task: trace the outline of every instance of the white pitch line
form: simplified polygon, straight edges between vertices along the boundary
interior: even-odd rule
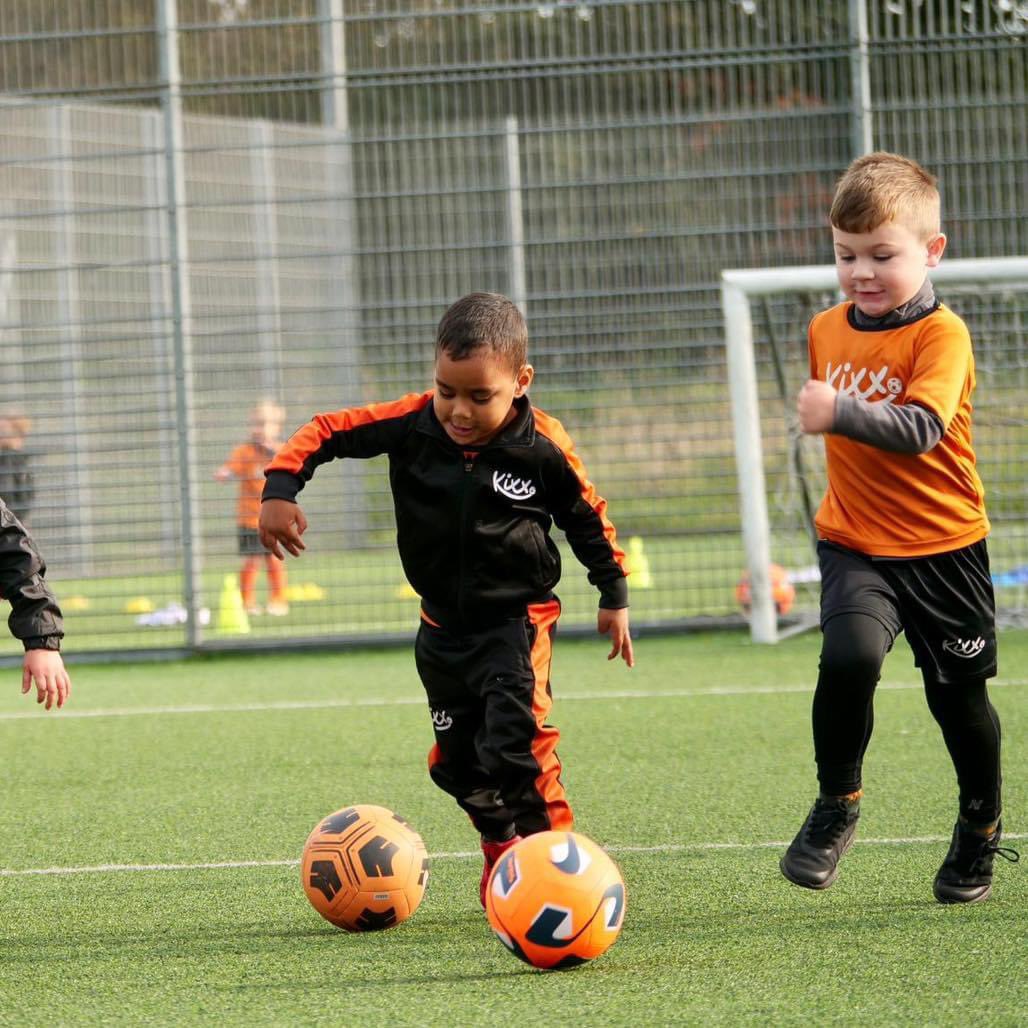
[[[330,699],[306,701],[281,701],[231,705],[195,704],[176,706],[105,708],[90,710],[64,709],[55,716],[61,720],[89,718],[163,715],[303,711],[342,708],[362,708],[425,705],[425,697]],[[554,701],[599,701],[625,699],[662,699],[791,694],[813,692],[813,684],[791,685],[780,686],[724,687],[714,686],[700,689],[619,691],[572,693],[557,693]],[[20,720],[43,717],[43,712],[34,711],[0,712],[0,721]],[[922,683],[891,683],[878,686],[879,691],[906,691],[923,689]],[[998,679],[989,683],[990,687],[1012,687],[1028,685],[1028,680],[1012,679]]]
[[[72,867],[57,867],[26,869],[0,869],[0,877],[43,876],[137,872],[168,872],[281,867],[298,867],[299,859],[286,860],[246,861],[230,861],[178,864],[166,863],[144,864],[112,864]],[[646,854],[763,849],[780,849],[789,845],[788,841],[760,841],[751,843],[737,842],[714,842],[690,844],[638,845],[615,845],[604,847],[608,852],[616,854]],[[951,841],[948,836],[938,836],[856,839],[854,843],[862,845],[902,845],[941,844]],[[468,851],[438,852],[429,854],[431,860],[460,860],[481,858],[480,850]],[[1002,836],[1004,841],[1025,840],[1028,834],[1016,833]]]

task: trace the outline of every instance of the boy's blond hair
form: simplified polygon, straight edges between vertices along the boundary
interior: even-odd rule
[[[270,421],[282,423],[285,417],[285,410],[281,405],[270,399],[265,399],[258,402],[251,411],[250,422]]]
[[[940,232],[940,199],[936,178],[913,160],[900,155],[879,151],[855,159],[838,182],[830,213],[831,225],[843,232],[856,234],[870,232],[887,223],[897,222],[910,229],[922,240],[927,240]]]
[[[497,293],[477,292],[469,294],[452,304],[443,316],[437,328],[436,351],[446,353],[452,360],[462,360],[481,349],[488,349],[516,374],[527,363],[527,327],[523,316],[517,306],[507,297]]]

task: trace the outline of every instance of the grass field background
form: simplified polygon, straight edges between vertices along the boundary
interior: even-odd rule
[[[426,777],[425,756],[433,737],[409,650],[201,658],[179,663],[75,666],[73,699],[61,714],[46,716],[18,692],[18,671],[0,671],[0,960],[0,1025],[183,1024],[350,1025],[637,1024],[1018,1024],[1027,1010],[1028,890],[1024,866],[998,861],[995,893],[984,905],[942,908],[930,888],[955,818],[955,780],[938,731],[927,710],[908,648],[901,642],[887,662],[865,774],[866,795],[858,839],[832,889],[817,894],[789,886],[776,869],[781,850],[801,823],[815,792],[808,714],[819,640],[812,632],[770,648],[754,647],[741,632],[639,638],[634,671],[606,661],[603,640],[559,640],[552,671],[565,780],[581,831],[610,848],[627,881],[628,903],[623,936],[598,962],[566,973],[535,972],[510,956],[491,933],[477,901],[478,841],[465,817]],[[354,802],[380,803],[408,817],[435,856],[425,902],[411,921],[385,933],[349,936],[320,919],[304,898],[295,863],[309,829],[328,812]],[[992,694],[1004,728],[1005,826],[1015,848],[1028,849],[1028,631],[1001,635],[1001,673]]]

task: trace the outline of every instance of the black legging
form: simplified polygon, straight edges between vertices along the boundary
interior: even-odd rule
[[[874,617],[859,613],[845,613],[834,616],[824,625],[820,670],[813,702],[812,717],[818,778],[822,794],[834,796],[846,795],[860,790],[862,761],[874,726],[873,699],[883,661],[891,645],[890,632]],[[960,814],[973,823],[990,823],[1000,816],[1000,726],[998,716],[989,699],[984,678],[947,685],[925,676],[925,691],[929,708],[939,725],[956,771],[960,794]]]

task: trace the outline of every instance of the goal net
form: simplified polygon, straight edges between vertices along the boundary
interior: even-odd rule
[[[834,266],[809,266],[780,269],[725,270],[722,274],[722,295],[743,539],[751,585],[750,625],[754,641],[775,642],[782,632],[817,624],[819,586],[812,519],[826,487],[822,438],[799,432],[794,400],[808,373],[806,330],[812,315],[840,300]],[[989,545],[1000,625],[1028,624],[1028,323],[1028,257],[945,261],[930,272],[938,297],[968,323],[974,347],[977,381],[974,402],[973,438],[992,528]],[[779,591],[777,565],[791,586],[787,613]]]

